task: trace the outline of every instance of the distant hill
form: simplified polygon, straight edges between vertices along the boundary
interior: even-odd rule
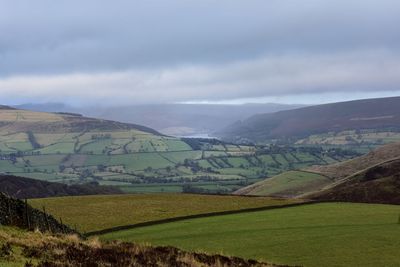
[[[158,132],[148,127],[136,124],[124,123],[108,120],[91,118],[80,116],[80,114],[68,113],[50,113],[16,109],[14,108],[3,108],[0,113],[0,131],[2,132],[6,131],[11,132],[28,132],[26,131],[35,132],[61,133],[70,132],[80,132],[98,130],[96,131],[125,130],[136,130],[157,135],[161,135]]]
[[[1,105],[0,104],[0,109],[3,110],[7,110],[16,109],[14,108],[9,106]]]
[[[392,143],[376,149],[365,155],[339,163],[327,165],[321,165],[313,166],[301,171],[289,171],[237,190],[234,194],[245,195],[254,195],[284,197],[301,197],[318,199],[323,200],[338,200],[359,202],[392,203],[400,204],[400,179],[400,143]]]
[[[302,105],[290,105],[269,103],[263,104],[225,105],[215,104],[164,104],[142,105],[123,106],[107,107],[96,106],[82,107],[72,107],[64,104],[54,103],[47,103],[43,104],[27,104],[16,106],[17,108],[47,112],[67,112],[80,113],[87,116],[143,125],[150,127],[164,134],[180,136],[186,136],[204,134],[210,135],[214,132],[235,122],[249,117],[256,114],[267,113],[297,108]]]
[[[221,137],[228,140],[239,140],[264,141],[272,139],[297,139],[306,137],[310,135],[331,132],[338,132],[346,130],[375,129],[385,129],[400,130],[400,97],[393,97],[389,98],[370,99],[336,103],[313,106],[267,114],[261,114],[253,116],[245,120],[237,122],[218,132],[217,136]]]
[[[117,188],[110,186],[101,186],[94,183],[69,185],[58,183],[44,181],[22,177],[7,175],[0,175],[0,191],[13,197],[22,199],[27,198],[38,198],[62,196],[87,195],[104,194],[121,194],[122,192]]]
[[[339,183],[331,187],[310,195],[308,197],[313,199],[320,200],[346,201],[353,202],[381,203],[394,204],[400,204],[400,159],[397,159],[376,165],[361,172],[348,177]]]

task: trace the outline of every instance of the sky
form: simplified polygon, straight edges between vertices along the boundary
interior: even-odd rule
[[[400,1],[396,0],[221,0],[118,0],[110,1],[88,0],[0,0],[0,103],[7,104],[61,102],[73,105],[114,105],[164,103],[224,103],[229,104],[273,102],[279,103],[312,104],[364,98],[392,96],[400,95]]]

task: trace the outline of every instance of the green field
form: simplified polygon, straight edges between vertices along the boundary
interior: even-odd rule
[[[243,194],[249,195],[268,196],[272,196],[277,195],[287,197],[296,197],[322,187],[331,183],[332,181],[328,178],[324,176],[319,174],[302,171],[288,171],[275,176],[264,180],[254,184],[248,187],[238,190]]]
[[[116,232],[104,235],[103,239],[112,240],[116,239],[158,245],[171,245],[188,250],[201,251],[258,259],[263,261],[290,265],[315,266],[400,266],[400,225],[398,221],[400,210],[400,206],[390,205],[339,203],[325,203],[263,211],[210,217],[180,221]]]
[[[48,212],[58,218],[62,218],[63,222],[73,227],[76,225],[78,229],[85,232],[105,229],[123,225],[128,225],[157,220],[190,215],[260,207],[275,205],[280,205],[298,202],[298,200],[282,200],[263,197],[218,196],[204,195],[180,194],[142,194],[138,195],[118,195],[96,196],[63,197],[28,200],[32,206],[41,209],[44,205]]]

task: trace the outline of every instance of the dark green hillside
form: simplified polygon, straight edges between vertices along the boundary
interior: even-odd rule
[[[29,178],[6,175],[0,175],[0,192],[6,193],[10,196],[21,199],[30,198],[37,198],[66,196],[83,195],[108,194],[118,194],[122,193],[120,189],[110,186],[101,186],[95,183],[66,185],[66,184],[43,181]]]

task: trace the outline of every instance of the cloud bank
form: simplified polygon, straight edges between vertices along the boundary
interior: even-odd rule
[[[62,1],[0,1],[0,92],[5,102],[44,101],[67,101],[71,103],[99,103],[110,104],[220,101],[236,99],[275,97],[286,97],[291,100],[301,95],[319,95],[329,93],[367,93],[400,94],[400,1],[346,1],[342,0],[330,1],[307,0],[303,1],[223,0],[186,1],[182,0],[160,1]]]

